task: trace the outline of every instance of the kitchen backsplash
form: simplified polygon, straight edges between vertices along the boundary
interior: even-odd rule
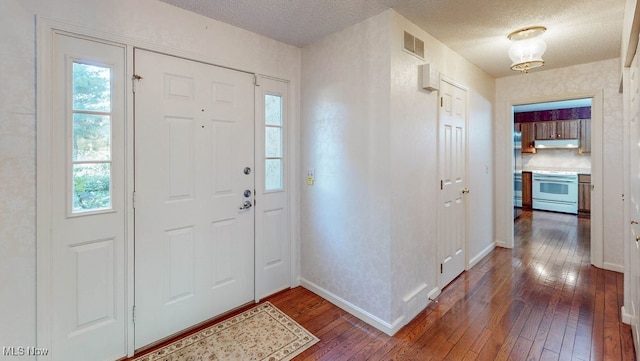
[[[574,171],[580,173],[587,174],[591,174],[591,158],[590,154],[580,154],[577,149],[537,149],[536,154],[522,154],[523,171],[547,170],[545,171]]]

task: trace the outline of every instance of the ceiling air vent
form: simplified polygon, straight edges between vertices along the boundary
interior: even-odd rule
[[[405,31],[404,34],[404,50],[420,58],[420,59],[424,59],[424,42],[413,35]]]

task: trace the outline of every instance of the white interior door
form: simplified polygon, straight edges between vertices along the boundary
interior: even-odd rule
[[[629,131],[629,145],[630,149],[629,158],[630,165],[629,174],[630,178],[629,217],[632,222],[630,232],[631,238],[628,242],[630,251],[628,265],[629,269],[627,270],[625,275],[630,277],[629,283],[630,287],[629,293],[629,297],[631,301],[630,310],[626,310],[627,313],[631,313],[631,324],[636,350],[640,348],[640,319],[639,315],[640,309],[640,242],[638,242],[640,235],[640,193],[640,100],[638,96],[640,95],[640,86],[638,54],[636,54],[629,70],[629,89],[625,90],[629,93],[629,112],[628,110],[630,124]]]
[[[250,301],[254,300],[254,214],[253,201],[254,181],[254,86],[252,75],[188,60],[135,49],[135,73],[140,77],[135,92],[135,341],[136,349],[171,335]]]
[[[466,91],[445,81],[440,81],[439,133],[439,167],[440,185],[438,215],[438,260],[440,264],[439,288],[443,288],[465,270],[466,223],[466,204],[464,194],[468,193],[466,171]]]
[[[289,208],[288,203],[289,187],[287,183],[288,155],[287,133],[288,127],[288,83],[267,78],[259,77],[256,92],[256,235],[256,300],[290,287],[290,239],[288,219]]]
[[[50,349],[52,360],[114,360],[126,355],[125,276],[125,226],[126,222],[125,169],[125,49],[121,46],[87,40],[61,34],[54,34],[53,41],[52,116],[50,130],[49,158],[51,173],[50,184],[38,184],[43,188],[50,187],[51,207],[50,253],[47,261],[38,264],[47,270],[39,274],[50,280],[50,289],[38,303],[46,302],[49,310],[47,322],[51,324],[52,345],[42,345]]]

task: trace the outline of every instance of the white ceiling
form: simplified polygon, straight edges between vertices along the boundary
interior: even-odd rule
[[[391,8],[494,77],[502,77],[518,74],[511,70],[508,55],[509,41],[505,36],[511,32],[524,27],[541,25],[549,28],[543,37],[547,44],[544,70],[619,57],[625,0],[160,0],[165,2],[266,36],[299,47],[303,47],[331,34]]]

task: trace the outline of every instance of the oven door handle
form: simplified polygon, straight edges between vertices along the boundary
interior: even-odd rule
[[[576,183],[577,185],[577,181],[567,180],[552,179],[544,178],[534,178],[533,181],[536,182],[556,183],[564,183],[569,184]]]

